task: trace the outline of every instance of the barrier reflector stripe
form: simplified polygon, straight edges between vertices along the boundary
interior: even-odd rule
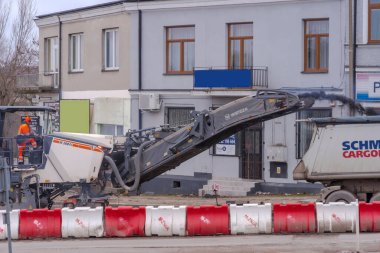
[[[327,232],[336,233],[355,232],[356,220],[356,214],[358,207],[355,202],[348,204],[341,202],[335,202],[327,204],[316,203],[317,216],[318,232],[323,233]]]
[[[245,204],[240,206],[234,204],[229,206],[230,214],[230,226],[231,234],[256,234],[263,233],[270,234],[272,231],[272,205],[269,203],[265,204]]]
[[[19,218],[20,210],[13,210],[10,212],[11,232],[11,238],[14,239],[19,239]],[[7,224],[4,223],[7,222],[3,219],[5,219],[6,210],[0,210],[0,240],[5,239],[8,237]]]
[[[122,206],[117,208],[107,207],[105,209],[105,217],[104,215],[105,223],[105,235],[108,237],[117,237],[140,236],[144,236],[145,234],[144,230],[146,215],[145,207],[138,207]]]
[[[273,227],[274,233],[314,233],[317,231],[316,220],[315,204],[313,203],[304,204],[296,203],[289,203],[287,204],[273,204]]]
[[[212,235],[223,234],[225,235],[230,234],[229,227],[229,211],[227,205],[217,206],[212,206],[207,205],[203,206],[188,206],[186,212],[187,210],[187,235],[191,236],[196,235]]]
[[[92,208],[88,207],[78,207],[74,209],[64,208],[62,210],[62,238],[73,237],[78,238],[99,237],[103,237],[104,232],[103,217],[103,208],[101,207]]]
[[[36,209],[32,210],[21,210],[19,217],[19,239],[36,238],[61,238],[61,227],[62,223],[61,216],[61,209],[47,210],[49,209]]]

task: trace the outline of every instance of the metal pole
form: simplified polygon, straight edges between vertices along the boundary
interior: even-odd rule
[[[359,209],[359,202],[357,198],[356,200],[357,209],[356,214],[356,225],[355,223],[356,231],[356,252],[360,252],[360,225],[359,218],[360,220]]]
[[[10,175],[9,166],[7,163],[6,158],[1,158],[3,159],[3,163],[5,179],[5,184],[6,202],[5,200],[6,206],[6,215],[7,231],[8,251],[8,253],[12,253],[12,249],[11,232],[10,213],[11,208],[10,207],[9,199],[10,183]]]

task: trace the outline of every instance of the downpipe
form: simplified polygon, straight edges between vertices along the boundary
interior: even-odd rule
[[[132,186],[130,187],[126,185],[122,179],[118,169],[113,159],[109,156],[105,156],[104,158],[110,165],[115,175],[117,181],[124,190],[129,191],[133,191],[137,190],[138,186],[139,186],[140,182],[142,167],[142,152],[145,147],[153,143],[155,141],[149,141],[144,143],[140,146],[136,155],[137,155],[137,159],[135,162],[135,167],[136,169],[134,182]]]

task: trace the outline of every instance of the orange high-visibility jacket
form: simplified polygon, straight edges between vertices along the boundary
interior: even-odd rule
[[[29,135],[30,133],[30,126],[28,124],[24,123],[25,124],[21,124],[19,128],[18,133],[20,135]]]

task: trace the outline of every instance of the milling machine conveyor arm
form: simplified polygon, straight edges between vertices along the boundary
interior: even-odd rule
[[[296,111],[304,106],[297,96],[286,92],[271,90],[258,91],[256,96],[250,96],[239,99],[220,107],[217,110],[197,112],[193,113],[194,122],[163,138],[154,142],[146,147],[141,156],[131,155],[125,163],[128,171],[123,177],[124,182],[129,185],[133,184],[135,177],[135,165],[140,164],[140,183],[148,181],[169,170],[173,169],[178,166],[183,162],[199,154],[213,145],[246,128],[258,123],[268,120],[286,115]]]

